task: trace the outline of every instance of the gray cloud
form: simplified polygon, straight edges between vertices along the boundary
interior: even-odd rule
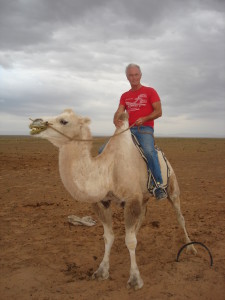
[[[177,125],[172,126],[167,133],[162,127],[174,118],[179,120],[181,129],[186,122],[190,127],[183,131],[184,135],[198,134],[211,136],[215,134],[225,136],[223,127],[225,87],[225,58],[224,54],[225,2],[217,0],[182,1],[178,0],[164,1],[148,0],[102,1],[84,0],[80,1],[40,0],[0,1],[0,100],[2,120],[6,123],[10,116],[22,119],[30,115],[55,114],[67,107],[73,107],[78,113],[90,116],[93,121],[93,133],[108,134],[113,131],[112,116],[117,107],[120,94],[129,88],[124,73],[125,65],[134,61],[142,66],[144,84],[154,87],[160,95],[163,105],[164,117],[156,123],[162,135],[178,135]],[[11,130],[8,124],[7,133],[16,134],[15,125]],[[21,125],[20,133],[27,133],[27,129]],[[6,133],[5,126],[1,124],[1,133]]]

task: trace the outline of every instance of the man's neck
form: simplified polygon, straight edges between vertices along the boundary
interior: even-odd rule
[[[131,90],[134,91],[135,91],[139,90],[142,86],[140,83],[139,85],[131,86]]]

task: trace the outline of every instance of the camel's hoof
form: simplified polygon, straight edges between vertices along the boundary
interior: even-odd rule
[[[193,244],[192,245],[188,245],[186,251],[186,253],[190,253],[196,255],[197,254],[197,250],[195,248]]]
[[[103,268],[99,267],[99,268],[92,276],[93,281],[94,279],[98,279],[100,281],[108,279],[109,275],[109,274],[108,270],[104,270]]]
[[[136,290],[141,289],[143,286],[143,281],[140,276],[140,275],[138,276],[134,274],[135,275],[131,275],[127,283],[127,287],[128,289],[133,288]]]

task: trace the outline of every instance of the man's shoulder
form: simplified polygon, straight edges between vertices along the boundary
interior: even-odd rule
[[[125,92],[121,95],[121,98],[126,97],[129,95],[131,90],[129,90]]]
[[[142,86],[142,89],[150,93],[154,92],[155,90],[155,89],[149,86]]]
[[[150,87],[144,87],[143,91],[151,98],[153,102],[160,101],[160,100],[159,96],[157,92],[154,88]]]

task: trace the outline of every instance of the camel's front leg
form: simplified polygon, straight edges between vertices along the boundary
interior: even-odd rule
[[[133,288],[136,290],[142,288],[143,284],[143,280],[141,278],[140,274],[136,261],[136,256],[135,252],[137,243],[136,234],[136,228],[138,225],[139,219],[141,216],[141,205],[139,201],[137,200],[132,200],[134,201],[129,201],[125,206],[125,223],[126,231],[125,242],[130,254],[131,263],[130,272],[130,277],[128,281],[127,286],[129,288]]]
[[[93,279],[104,280],[108,278],[109,276],[109,258],[112,245],[114,241],[114,236],[112,228],[112,224],[111,209],[109,206],[102,204],[104,203],[96,203],[98,204],[94,204],[94,209],[102,223],[104,228],[104,233],[105,251],[103,259],[99,266],[97,270],[92,276]]]

